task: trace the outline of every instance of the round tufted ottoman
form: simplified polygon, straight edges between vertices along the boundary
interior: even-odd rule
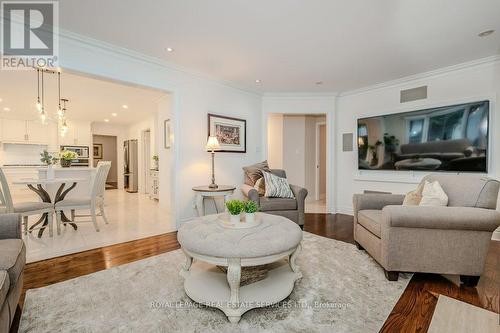
[[[242,229],[228,229],[220,225],[218,221],[219,215],[213,215],[197,218],[183,224],[178,231],[178,240],[186,257],[186,261],[183,266],[180,273],[185,279],[184,286],[187,295],[195,302],[221,309],[231,322],[238,322],[242,314],[253,308],[271,305],[284,299],[292,292],[295,281],[303,277],[295,261],[300,248],[300,243],[302,239],[302,231],[298,225],[285,217],[261,213],[257,213],[262,223],[254,228]],[[241,267],[261,265],[275,263],[265,279],[240,287]],[[217,266],[227,266],[227,274],[222,271]],[[283,259],[287,259],[288,263],[284,263]]]

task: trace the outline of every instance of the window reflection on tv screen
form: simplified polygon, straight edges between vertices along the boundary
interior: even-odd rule
[[[487,172],[488,149],[489,111],[489,101],[484,101],[422,110],[410,112],[358,119],[358,168],[366,170],[410,170],[433,171],[474,172]]]

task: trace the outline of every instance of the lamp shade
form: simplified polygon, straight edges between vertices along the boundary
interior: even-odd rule
[[[220,146],[218,140],[216,136],[209,136],[208,141],[207,139],[206,149],[207,151],[211,151],[220,149]]]

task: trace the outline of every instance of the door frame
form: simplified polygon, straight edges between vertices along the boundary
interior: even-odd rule
[[[315,199],[316,201],[320,200],[321,193],[320,192],[320,167],[319,169],[320,161],[320,126],[325,126],[325,131],[327,131],[327,123],[325,122],[318,122],[315,126]],[[325,148],[325,154],[326,152],[326,146]],[[326,132],[325,135],[327,135]],[[325,142],[326,144],[326,139]]]
[[[142,140],[141,149],[142,158],[143,184],[143,194],[149,194],[150,182],[149,175],[151,163],[151,156],[146,156],[146,148],[149,147],[149,155],[151,155],[151,130],[152,129],[148,128],[141,131],[141,142]],[[148,139],[146,141],[146,133],[149,133]]]

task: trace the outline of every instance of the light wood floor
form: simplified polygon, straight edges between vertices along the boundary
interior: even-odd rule
[[[477,288],[460,287],[449,280],[439,275],[427,274],[415,274],[398,302],[385,322],[381,332],[427,332],[437,300],[438,295],[444,295],[499,313],[500,257],[500,242],[492,241],[488,255],[485,270]],[[23,304],[25,290],[41,287],[70,279],[177,249],[180,247],[177,241],[176,233],[175,232],[110,246],[28,264],[25,270],[25,278],[24,289],[20,305]],[[346,242],[353,243],[353,216],[338,214],[334,215],[314,214],[306,214],[305,230],[312,233]],[[20,316],[18,310],[11,333],[17,332]]]

